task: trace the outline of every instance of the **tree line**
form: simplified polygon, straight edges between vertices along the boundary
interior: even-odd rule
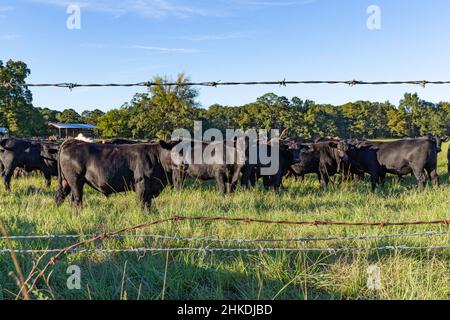
[[[421,99],[416,93],[406,93],[397,106],[388,101],[383,102],[358,101],[336,106],[328,104],[318,104],[313,101],[295,97],[291,99],[268,92],[251,103],[239,106],[228,106],[216,104],[204,109],[198,102],[198,90],[182,84],[190,80],[183,74],[179,74],[177,80],[178,85],[168,87],[160,85],[169,80],[166,76],[153,78],[156,85],[149,88],[148,92],[136,94],[131,100],[120,107],[104,112],[98,109],[85,111],[80,114],[73,109],[57,110],[33,107],[30,89],[23,87],[0,87],[0,127],[6,127],[12,135],[44,137],[48,135],[48,122],[75,123],[87,123],[97,126],[100,136],[106,138],[117,137],[139,139],[167,139],[176,128],[193,129],[194,120],[203,121],[203,129],[214,128],[224,131],[228,129],[275,129],[290,128],[289,134],[309,139],[327,136],[338,136],[344,138],[387,138],[412,137],[430,134],[443,136],[450,135],[450,102],[432,103]],[[30,71],[24,62],[11,60],[5,63],[0,60],[0,83],[24,83]]]

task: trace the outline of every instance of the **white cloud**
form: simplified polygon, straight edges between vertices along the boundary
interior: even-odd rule
[[[138,49],[151,51],[161,53],[195,53],[202,52],[202,51],[194,49],[182,48],[175,48],[157,47],[151,46],[135,45],[131,45],[124,48],[133,49]]]
[[[107,47],[106,45],[99,43],[83,43],[79,45],[81,46],[79,47],[86,48],[99,49],[103,49]]]
[[[6,13],[9,12],[13,11],[14,9],[14,7],[10,6],[4,6],[0,5],[0,18],[5,18],[7,17]]]
[[[157,53],[198,53],[203,51],[195,49],[187,48],[180,48],[160,47],[156,46],[136,45],[114,46],[101,43],[83,43],[79,46],[83,48],[98,49],[129,49],[142,50],[151,51]]]
[[[10,6],[0,6],[0,12],[9,12],[14,10],[14,7]]]
[[[0,39],[6,41],[15,40],[21,38],[21,35],[13,34],[3,34],[5,35],[0,35]]]
[[[285,6],[303,5],[315,2],[318,0],[282,0],[278,1],[272,0],[224,0],[220,1],[214,0],[191,1],[173,0],[21,0],[28,2],[45,5],[50,5],[64,7],[74,4],[78,5],[84,10],[106,13],[118,17],[126,15],[138,15],[146,18],[153,19],[168,17],[184,18],[201,17],[225,17],[242,10],[251,10]],[[202,4],[192,4],[193,2]]]
[[[232,0],[235,4],[244,6],[265,7],[287,6],[303,5],[313,3],[317,1],[318,0],[309,0],[277,1],[270,1],[250,0]]]
[[[225,40],[247,38],[250,36],[256,34],[253,32],[231,32],[233,33],[212,34],[199,35],[185,36],[177,37],[176,39],[192,41],[204,41]]]
[[[183,18],[198,16],[213,16],[218,14],[207,9],[185,5],[181,5],[173,0],[27,0],[36,3],[66,7],[72,4],[77,4],[83,9],[100,12],[104,12],[118,16],[129,14],[136,14],[150,18],[159,18],[171,16]]]

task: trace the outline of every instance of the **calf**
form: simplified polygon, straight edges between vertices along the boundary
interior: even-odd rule
[[[348,160],[343,167],[344,172],[343,172],[345,176],[355,176],[359,178],[363,177],[365,173],[369,174],[371,178],[371,182],[372,192],[374,192],[382,174],[382,170],[377,157],[377,150],[369,146],[360,145],[360,142],[354,141],[349,142],[349,147],[347,152]]]
[[[10,182],[16,168],[21,168],[28,172],[37,170],[42,172],[46,180],[47,186],[51,186],[51,177],[57,174],[56,167],[56,163],[52,161],[48,161],[42,157],[43,144],[36,142],[32,142],[16,139],[5,139],[0,142],[1,158],[1,162],[3,167],[2,174],[6,190],[10,192]]]
[[[150,208],[152,199],[158,196],[170,181],[170,174],[178,165],[172,158],[174,144],[169,144],[162,141],[154,144],[115,145],[97,144],[91,144],[75,140],[68,140],[61,146],[58,155],[59,179],[59,188],[56,195],[56,201],[58,205],[62,204],[66,197],[72,192],[72,199],[75,206],[82,206],[83,190],[84,183],[107,196],[114,193],[132,190],[136,192],[137,202],[143,204],[146,208]]]
[[[207,143],[205,142],[183,141],[177,145],[176,149],[187,165],[187,169],[183,171],[176,171],[173,175],[173,183],[177,190],[181,190],[185,174],[200,181],[216,180],[217,188],[221,193],[232,193],[235,191],[240,174],[245,165],[244,150],[240,150],[237,141],[231,142],[220,141]],[[202,159],[195,159],[195,154],[202,155]]]
[[[296,148],[296,145],[280,143],[278,147],[272,144],[266,145],[267,149],[267,156],[271,158],[274,154],[274,152],[278,152],[278,167],[275,168],[275,174],[264,174],[265,169],[269,168],[275,164],[270,161],[264,164],[261,160],[259,150],[256,149],[257,155],[257,163],[250,163],[247,155],[246,165],[241,180],[241,185],[246,188],[249,186],[249,182],[253,186],[255,186],[257,180],[261,177],[263,178],[263,184],[266,189],[272,188],[278,192],[282,185],[282,179],[290,170],[291,166],[300,161],[300,149]],[[260,148],[261,144],[255,145],[252,148]]]
[[[306,174],[312,173],[316,173],[319,178],[321,187],[323,188],[327,186],[331,177],[340,172],[344,162],[348,161],[348,157],[347,153],[349,146],[347,142],[343,141],[327,141],[329,142],[324,142],[305,144],[300,154],[300,162],[292,166],[291,168],[295,175],[302,177]]]

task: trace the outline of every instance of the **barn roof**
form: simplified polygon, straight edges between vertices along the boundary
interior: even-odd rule
[[[50,123],[50,126],[52,126],[58,129],[81,129],[92,130],[97,129],[97,127],[89,124],[71,123]]]

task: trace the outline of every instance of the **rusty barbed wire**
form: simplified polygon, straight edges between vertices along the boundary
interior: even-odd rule
[[[264,239],[228,239],[205,237],[200,238],[172,236],[152,234],[126,234],[111,236],[110,238],[116,239],[137,238],[150,238],[162,240],[201,242],[237,243],[257,243],[280,242],[317,242],[324,241],[347,240],[357,240],[378,239],[427,236],[450,235],[450,231],[427,231],[425,232],[412,233],[390,234],[368,235],[346,236],[323,237],[297,238],[286,238]],[[96,236],[96,234],[44,234],[42,235],[17,235],[5,237],[0,237],[0,240],[4,240],[8,239],[13,241],[32,240],[74,239],[91,238]],[[0,250],[0,254],[4,251]]]
[[[152,81],[132,83],[84,83],[84,84],[68,82],[56,83],[20,83],[6,82],[0,83],[0,87],[10,88],[19,87],[48,87],[67,88],[70,90],[81,87],[141,87],[164,86],[195,86],[208,87],[231,86],[237,86],[242,85],[246,86],[255,85],[277,85],[285,88],[288,85],[337,85],[342,84],[350,86],[365,85],[418,85],[425,87],[428,85],[446,85],[450,84],[450,81],[409,80],[405,81],[372,81],[350,80],[296,80],[290,81],[283,79],[285,80],[267,81],[230,81],[226,82],[218,81],[196,82],[186,82],[182,83],[172,82],[156,82]]]
[[[434,225],[439,224],[450,225],[450,219],[429,221],[399,222],[387,222],[383,221],[374,223],[368,222],[364,222],[360,223],[356,222],[344,222],[322,221],[296,221],[278,220],[280,221],[271,220],[244,218],[214,217],[200,216],[194,217],[175,216],[171,217],[120,229],[112,232],[107,232],[101,233],[92,238],[87,239],[73,244],[57,252],[47,263],[35,278],[32,284],[28,289],[30,293],[36,285],[39,279],[43,277],[48,269],[62,256],[67,253],[69,253],[82,246],[95,242],[104,240],[123,233],[146,228],[157,225],[169,222],[190,221],[205,221],[218,222],[216,221],[229,222],[257,223],[266,224],[291,225],[300,225],[321,226],[326,225],[349,226],[385,227],[392,226],[423,225]]]

